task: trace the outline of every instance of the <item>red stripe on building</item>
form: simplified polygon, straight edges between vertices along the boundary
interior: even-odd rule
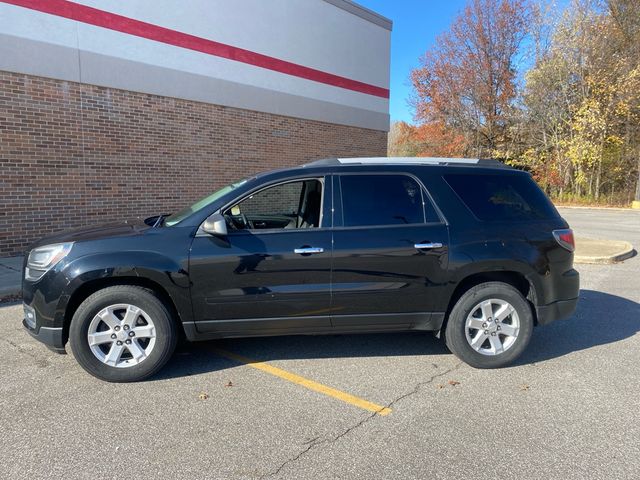
[[[384,88],[351,79],[240,48],[163,27],[102,10],[64,0],[0,0],[0,2],[18,6],[104,28],[195,51],[267,69],[285,74],[383,98],[389,98],[389,90]]]

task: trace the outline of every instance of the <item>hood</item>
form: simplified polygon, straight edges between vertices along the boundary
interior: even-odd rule
[[[84,241],[108,238],[138,235],[143,233],[151,228],[142,221],[143,220],[130,220],[119,223],[113,223],[79,228],[61,232],[46,236],[33,243],[29,248],[29,250],[39,246],[56,243],[71,242],[80,242]]]

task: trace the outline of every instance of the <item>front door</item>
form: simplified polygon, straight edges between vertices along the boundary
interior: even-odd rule
[[[335,218],[332,282],[332,301],[333,323],[337,330],[393,330],[409,328],[431,328],[442,312],[435,312],[439,297],[446,293],[448,258],[448,228],[439,217],[424,188],[416,178],[407,174],[342,174],[335,178],[336,213]]]
[[[329,313],[330,301],[330,277],[332,245],[330,228],[325,228],[331,220],[330,207],[325,200],[324,178],[312,178],[296,180],[269,186],[244,197],[222,212],[227,222],[229,234],[223,237],[200,234],[194,239],[190,259],[190,274],[192,281],[192,299],[198,331],[227,335],[264,335],[303,332],[322,332],[331,328]]]

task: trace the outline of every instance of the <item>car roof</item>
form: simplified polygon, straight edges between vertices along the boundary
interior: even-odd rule
[[[454,170],[458,173],[495,173],[526,174],[526,172],[516,169],[494,159],[444,158],[420,157],[363,157],[359,158],[326,158],[297,166],[261,172],[252,178],[263,180],[269,178],[276,180],[290,176],[319,175],[325,174],[355,172],[363,170],[373,170],[379,172],[394,172],[403,171],[418,174],[419,169],[428,168],[430,173],[440,174]]]
[[[364,166],[383,165],[395,166],[402,165],[429,166],[471,166],[501,168],[512,168],[502,162],[494,159],[464,158],[417,157],[356,157],[352,158],[328,158],[319,160],[303,165],[303,167],[330,166],[355,166],[360,165]]]

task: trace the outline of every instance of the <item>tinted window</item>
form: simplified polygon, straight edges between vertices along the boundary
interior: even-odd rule
[[[405,175],[345,175],[340,178],[342,193],[342,202],[344,226],[364,226],[424,223],[423,198],[421,189],[414,179]]]
[[[447,182],[478,219],[486,221],[547,219],[557,217],[555,209],[551,203],[541,190],[529,176],[521,175],[486,175],[453,174],[443,176]]]

